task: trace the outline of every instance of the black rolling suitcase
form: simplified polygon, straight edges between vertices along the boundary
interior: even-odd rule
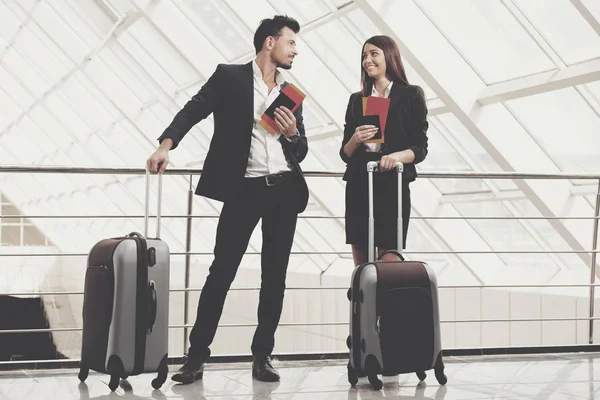
[[[403,261],[375,261],[373,201],[373,174],[378,168],[378,162],[368,162],[369,184],[369,237],[368,262],[359,266],[354,270],[348,296],[350,300],[350,335],[347,342],[349,349],[348,379],[353,387],[357,382],[359,377],[367,377],[374,389],[380,390],[383,382],[378,378],[378,374],[393,375],[404,373],[416,373],[421,381],[426,378],[426,370],[434,369],[438,382],[443,385],[447,383],[442,358],[437,283],[434,271],[426,263],[417,261],[405,261],[398,251],[392,251]],[[403,165],[399,163],[397,167],[398,175],[399,200],[398,219],[398,250],[402,250],[402,177]]]

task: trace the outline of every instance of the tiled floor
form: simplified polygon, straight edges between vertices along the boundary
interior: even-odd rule
[[[282,379],[279,383],[269,384],[252,380],[249,364],[208,364],[203,380],[190,385],[180,385],[168,380],[160,390],[153,390],[150,384],[153,374],[132,377],[122,383],[115,393],[110,393],[107,376],[92,372],[85,383],[79,383],[76,370],[18,371],[0,373],[0,400],[47,399],[55,400],[72,399],[180,399],[184,400],[207,399],[252,399],[293,400],[344,399],[351,400],[384,398],[405,399],[564,399],[594,399],[596,394],[600,400],[600,353],[527,356],[445,358],[448,385],[440,388],[431,371],[424,383],[419,383],[415,375],[403,375],[393,378],[385,378],[383,390],[377,392],[372,390],[366,380],[361,379],[356,388],[351,388],[347,381],[345,365],[342,361],[306,362],[276,362],[275,366],[279,369]]]

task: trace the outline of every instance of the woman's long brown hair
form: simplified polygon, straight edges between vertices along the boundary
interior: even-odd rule
[[[362,47],[361,54],[361,81],[362,95],[366,97],[371,95],[371,91],[374,84],[374,79],[368,76],[368,75],[362,64],[364,49],[367,44],[371,44],[381,49],[384,54],[386,65],[386,75],[389,80],[395,82],[401,82],[408,85],[408,81],[398,46],[392,38],[384,35],[380,35],[378,36],[374,36],[366,40]]]

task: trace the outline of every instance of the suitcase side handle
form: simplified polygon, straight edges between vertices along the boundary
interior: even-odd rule
[[[150,189],[150,171],[146,168],[146,181],[145,204],[144,227],[144,233],[145,237],[148,237],[149,218]],[[161,222],[161,216],[162,194],[162,174],[158,174],[157,216],[156,239],[160,238]]]
[[[368,236],[368,261],[371,262],[375,261],[374,225],[374,212],[373,205],[374,201],[373,176],[374,172],[379,172],[379,161],[371,161],[367,163],[368,181],[369,215],[368,224],[369,233]],[[403,237],[403,228],[402,205],[403,201],[402,196],[402,176],[404,164],[399,162],[396,165],[396,169],[398,176],[398,213],[397,226],[398,252],[402,251],[404,242]]]
[[[388,250],[386,251],[380,255],[379,256],[378,261],[382,260],[385,255],[389,254],[393,254],[400,258],[401,262],[405,260],[402,254],[399,252],[395,250]]]
[[[150,305],[148,323],[148,333],[152,332],[156,320],[157,312],[157,294],[154,281],[149,281],[149,293],[150,299],[149,303]]]

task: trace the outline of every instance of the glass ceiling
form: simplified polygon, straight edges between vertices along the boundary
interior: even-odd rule
[[[214,71],[218,63],[244,63],[253,59],[252,35],[261,18],[287,12],[303,25],[298,40],[299,57],[285,76],[308,94],[304,114],[311,151],[302,166],[305,170],[340,171],[345,167],[338,155],[348,96],[359,89],[360,49],[365,39],[376,34],[389,34],[399,43],[410,82],[424,87],[429,107],[429,157],[418,167],[420,171],[479,171],[600,172],[600,82],[596,81],[600,72],[600,6],[596,0],[453,0],[308,0],[300,2],[283,0],[99,0],[80,2],[68,0],[0,0],[0,165],[47,165],[142,167],[165,126]],[[590,249],[591,222],[579,220],[509,220],[515,216],[592,216],[595,184],[588,180],[571,182],[421,179],[412,185],[413,208],[408,250],[416,252],[454,251],[458,254],[416,254],[411,257],[425,259],[436,269],[442,282],[468,284],[525,281],[548,283],[565,277],[560,271],[579,271],[572,279],[585,281],[590,256],[583,254],[488,254],[504,250],[541,251]],[[140,176],[0,175],[0,192],[26,215],[142,215],[145,183]],[[140,219],[32,219],[33,223],[63,252],[86,252],[98,239],[141,229]],[[304,219],[299,222],[294,251],[347,252],[342,219]],[[343,216],[344,183],[338,178],[308,178],[312,196],[306,216]],[[171,167],[201,167],[212,136],[212,118],[197,125],[171,157]],[[292,268],[323,274],[338,262],[349,266],[330,270],[351,272],[349,255],[294,255]],[[166,176],[163,214],[185,214],[188,177]],[[212,252],[216,219],[201,217],[193,221],[193,252]],[[185,220],[165,218],[162,234],[174,253],[184,251]],[[221,204],[195,196],[194,213],[217,216]],[[248,251],[260,252],[261,238],[257,228]],[[478,217],[493,216],[501,219],[456,219],[462,216]],[[197,255],[192,262],[206,264],[208,258]]]

